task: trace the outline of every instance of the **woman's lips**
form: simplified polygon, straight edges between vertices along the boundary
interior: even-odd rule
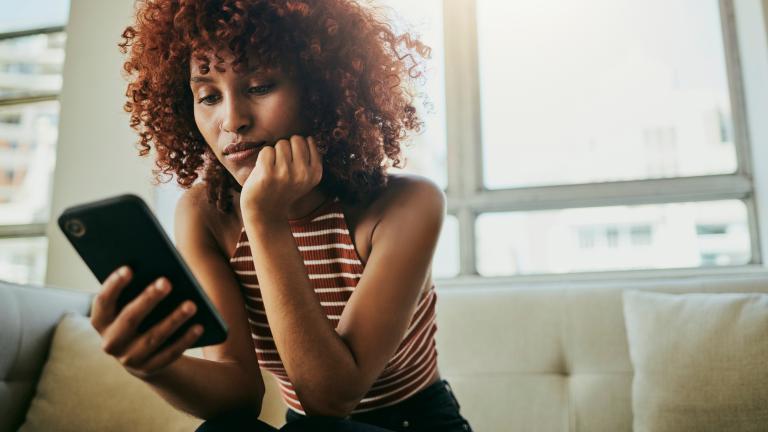
[[[238,162],[239,161],[243,161],[257,154],[259,150],[262,146],[261,145],[249,148],[242,151],[235,152],[231,153],[225,155],[225,158],[230,161]]]

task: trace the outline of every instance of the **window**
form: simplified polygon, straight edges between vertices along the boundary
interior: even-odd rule
[[[744,100],[733,0],[650,0],[643,3],[629,0],[542,0],[533,2],[521,0],[367,0],[384,13],[401,19],[394,27],[413,32],[433,49],[426,76],[427,101],[417,107],[427,127],[405,146],[406,171],[426,175],[445,188],[448,199],[448,215],[434,261],[433,274],[438,277],[504,276],[747,265],[761,263]]]
[[[430,178],[445,189],[448,185],[445,98],[445,53],[443,19],[443,0],[425,0],[417,2],[405,0],[381,0],[372,4],[381,9],[382,13],[392,18],[397,31],[409,31],[431,48],[431,57],[426,63],[422,85],[416,89],[420,100],[415,107],[425,125],[423,131],[412,136],[407,140],[403,148],[406,161],[404,169],[392,169],[391,172],[416,173]],[[459,224],[455,216],[449,214],[445,220],[438,247],[433,260],[432,274],[437,277],[445,278],[457,276],[459,272],[460,255],[459,242]]]
[[[458,275],[503,276],[600,271],[747,265],[760,262],[743,100],[731,0],[693,0],[636,2],[628,0],[542,1],[444,0],[445,51],[447,178],[448,211],[458,220],[453,243],[460,245]]]
[[[33,0],[20,3],[6,2],[0,7],[0,279],[22,283],[44,283],[47,242],[45,234],[46,225],[50,216],[50,186],[55,159],[55,148],[57,140],[59,108],[58,98],[62,83],[62,70],[66,36],[64,30],[69,4],[67,0]]]

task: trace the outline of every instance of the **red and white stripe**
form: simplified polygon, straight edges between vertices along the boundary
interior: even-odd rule
[[[291,221],[291,228],[298,248],[303,258],[310,282],[329,321],[337,325],[345,307],[363,273],[364,267],[356,252],[339,200],[331,200],[314,211],[311,215],[298,221]],[[429,385],[437,367],[437,356],[434,337],[436,332],[435,315],[436,294],[433,288],[420,299],[405,336],[399,347],[369,391],[352,413],[359,413],[395,404],[406,399]],[[303,414],[303,410],[281,360],[273,339],[262,300],[245,229],[229,262],[240,283],[259,366],[276,376],[285,403],[292,409]]]

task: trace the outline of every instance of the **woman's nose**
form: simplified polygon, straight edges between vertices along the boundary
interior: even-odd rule
[[[221,127],[224,132],[235,133],[242,133],[251,127],[253,121],[252,116],[249,110],[248,104],[236,98],[230,98],[225,105]]]

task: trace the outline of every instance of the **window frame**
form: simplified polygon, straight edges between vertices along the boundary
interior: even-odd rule
[[[543,210],[623,205],[656,204],[737,199],[745,203],[751,244],[751,258],[749,264],[736,266],[565,273],[570,277],[601,279],[618,277],[625,278],[732,273],[762,269],[762,242],[768,235],[762,233],[755,194],[752,151],[745,96],[738,31],[733,0],[719,0],[720,15],[734,128],[734,143],[738,164],[737,170],[734,174],[595,183],[526,187],[491,190],[484,188],[482,172],[482,144],[476,0],[443,0],[443,28],[452,30],[444,33],[447,160],[447,187],[448,213],[459,220],[459,271],[456,277],[448,279],[465,283],[471,279],[528,280],[547,280],[562,278],[563,273],[499,276],[480,276],[477,269],[476,220],[481,213]],[[768,15],[768,0],[756,0],[762,2],[763,14]]]
[[[0,240],[20,238],[34,238],[47,237],[47,223],[41,223],[13,224],[0,224]],[[44,93],[20,97],[0,97],[0,107],[23,105],[34,103],[53,101],[58,101],[60,97],[60,92]],[[37,35],[65,32],[66,30],[65,26],[48,26],[0,33],[0,41]]]

